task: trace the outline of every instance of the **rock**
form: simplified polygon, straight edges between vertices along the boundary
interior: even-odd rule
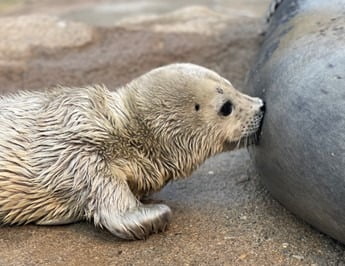
[[[344,206],[345,198],[345,132],[345,111],[344,98],[345,78],[344,74],[345,56],[345,6],[343,0],[297,0],[283,1],[279,5],[271,18],[271,23],[255,65],[253,67],[246,91],[264,98],[267,104],[267,112],[264,119],[263,132],[260,144],[253,152],[260,175],[273,195],[290,210],[320,230],[345,243],[345,210]]]
[[[228,15],[216,12],[204,6],[189,6],[169,13],[163,16],[159,15],[155,15],[131,18],[122,20],[117,23],[118,26],[122,26],[128,29],[139,30],[144,28],[154,32],[177,33],[182,33],[199,34],[209,36],[215,36],[218,32],[223,32],[228,28],[229,17]]]
[[[258,44],[258,34],[262,25],[258,24],[256,19],[244,18],[239,21],[238,16],[234,18],[201,7],[185,8],[168,14],[152,17],[127,19],[113,27],[96,27],[78,23],[65,21],[55,17],[32,15],[19,17],[9,17],[0,19],[1,26],[0,33],[0,92],[6,93],[19,89],[36,89],[53,86],[57,84],[72,86],[79,86],[87,84],[102,83],[113,89],[127,82],[137,76],[155,67],[174,62],[181,62],[186,61],[204,65],[212,68],[232,80],[235,86],[242,87],[243,72],[247,69],[254,51],[252,47]]]
[[[0,28],[0,61],[11,60],[22,60],[33,55],[32,54],[36,48],[43,49],[45,53],[53,55],[53,53],[57,50],[80,47],[89,43],[92,41],[92,29],[84,24],[65,21],[57,18],[43,15],[39,15],[35,16],[20,16],[15,18],[9,17],[0,18],[1,27]]]
[[[301,261],[302,260],[304,259],[304,256],[298,255],[292,255],[292,257],[296,259]]]

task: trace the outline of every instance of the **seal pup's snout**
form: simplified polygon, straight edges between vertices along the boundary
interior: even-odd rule
[[[252,106],[252,108],[256,109],[257,114],[263,114],[265,112],[266,108],[265,102],[262,99],[258,98],[252,98],[254,103]]]
[[[258,110],[257,115],[261,117],[261,126],[262,124],[263,118],[266,111],[266,103],[264,101],[260,99],[261,103],[261,104],[259,108],[259,112]]]
[[[258,106],[258,110],[255,115],[255,116],[260,117],[262,121],[262,119],[266,110],[266,106],[264,101],[261,100],[261,103],[259,107]]]
[[[266,110],[266,105],[264,101],[259,98],[254,98],[256,103],[254,109],[255,109],[254,118],[255,119],[260,119],[260,124],[262,121],[263,117]]]
[[[262,103],[262,104],[260,108],[260,110],[263,114],[266,110],[266,104],[263,100]]]
[[[249,110],[248,108],[246,114],[247,118],[244,121],[241,130],[241,134],[242,138],[252,138],[256,141],[253,142],[256,143],[261,130],[263,116],[264,116],[265,109],[266,109],[264,101],[259,98],[256,98],[248,97],[248,102],[246,102],[250,104]]]

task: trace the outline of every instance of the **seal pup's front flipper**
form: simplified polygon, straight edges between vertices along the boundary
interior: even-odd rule
[[[143,204],[134,196],[127,183],[123,179],[110,176],[109,178],[99,178],[96,180],[103,180],[104,182],[95,184],[94,192],[88,207],[87,213],[88,218],[93,220],[96,226],[103,227],[119,238],[131,240],[142,239],[146,239],[150,234],[164,231],[171,218],[171,209],[167,206],[163,204]]]

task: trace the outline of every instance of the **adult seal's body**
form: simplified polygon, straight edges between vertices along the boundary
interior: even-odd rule
[[[117,236],[126,239],[143,239],[150,233],[164,230],[172,213],[168,206],[161,204],[143,204],[139,201],[141,196],[160,189],[169,181],[190,175],[192,171],[206,159],[214,154],[240,146],[258,130],[263,113],[263,104],[261,100],[244,95],[234,89],[230,83],[212,71],[202,67],[190,64],[175,64],[156,69],[142,76],[113,93],[100,85],[86,88],[58,88],[52,91],[42,92],[26,92],[1,98],[0,103],[0,219],[2,223],[13,224],[35,223],[45,225],[70,223],[84,219],[94,221],[95,225],[104,227]]]
[[[266,115],[260,144],[252,152],[259,173],[272,195],[291,211],[315,227],[345,244],[345,156],[345,92],[345,0],[276,0],[273,4],[273,13],[269,18],[270,23],[263,44],[249,76],[247,91],[265,99],[269,105],[269,111]]]

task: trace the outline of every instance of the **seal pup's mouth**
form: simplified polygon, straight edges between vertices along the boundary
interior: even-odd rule
[[[255,134],[256,141],[255,144],[259,144],[260,142],[260,141],[262,134],[262,130],[264,118],[265,117],[263,114],[263,116],[260,123],[259,127],[256,133]]]
[[[256,134],[255,139],[256,137],[256,143],[254,144],[259,144],[262,134],[263,133],[262,130],[263,125],[266,111],[266,104],[265,102],[262,108],[261,107],[262,115],[258,129],[255,134]]]

